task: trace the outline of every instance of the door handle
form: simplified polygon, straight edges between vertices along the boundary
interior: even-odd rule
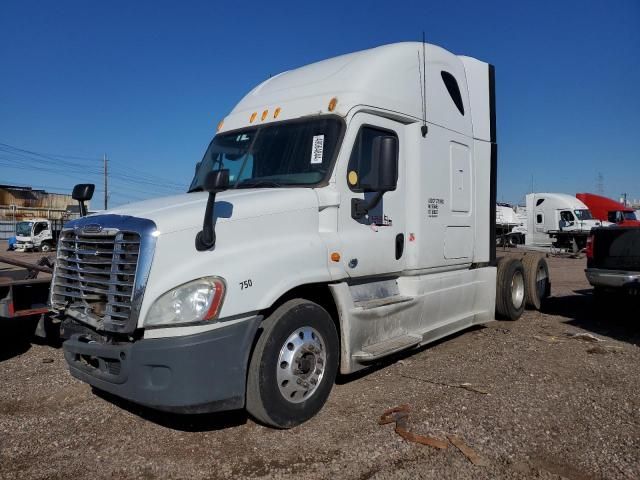
[[[396,235],[395,244],[395,256],[396,260],[398,260],[402,257],[404,249],[404,233],[400,233]]]

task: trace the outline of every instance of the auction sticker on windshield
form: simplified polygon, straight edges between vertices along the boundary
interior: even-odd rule
[[[319,164],[323,162],[323,157],[324,135],[317,135],[313,137],[311,157],[310,164]]]

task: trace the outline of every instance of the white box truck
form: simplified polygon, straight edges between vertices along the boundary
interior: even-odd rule
[[[16,240],[15,249],[19,251],[30,251],[34,250],[46,253],[50,252],[55,246],[61,229],[63,225],[63,220],[53,220],[42,218],[36,218],[28,220],[22,221],[16,223]]]
[[[337,373],[353,373],[392,353],[426,344],[476,324],[493,320],[495,311],[516,320],[528,304],[545,293],[544,260],[526,269],[518,259],[495,259],[496,165],[494,70],[489,64],[422,43],[399,43],[336,57],[277,75],[252,89],[220,123],[186,194],[141,202],[74,221],[62,231],[51,292],[51,306],[63,320],[64,352],[72,374],[96,388],[147,406],[168,411],[205,412],[245,407],[257,420],[282,429],[296,425],[316,414],[326,401]]]

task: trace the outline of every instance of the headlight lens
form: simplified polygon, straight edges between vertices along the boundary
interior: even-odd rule
[[[218,277],[207,277],[183,284],[165,293],[156,300],[149,311],[144,322],[144,326],[171,325],[212,320],[217,318],[224,297],[225,289],[224,280]]]

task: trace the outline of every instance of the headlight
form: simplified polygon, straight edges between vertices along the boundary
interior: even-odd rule
[[[223,279],[216,277],[206,277],[183,284],[169,291],[158,298],[148,312],[144,322],[144,326],[171,325],[212,320],[217,318],[225,294],[225,283]]]

